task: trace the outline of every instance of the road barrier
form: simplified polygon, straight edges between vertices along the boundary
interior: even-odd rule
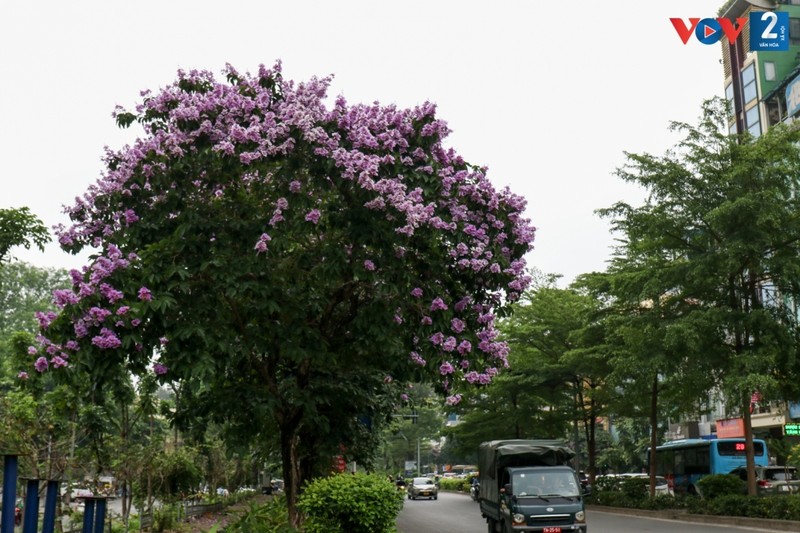
[[[42,481],[46,481],[44,513],[41,533],[53,533],[55,528],[55,517],[59,482],[55,480],[43,480],[28,478],[26,484],[24,511],[22,526],[22,533],[37,533],[39,514],[39,488]],[[18,455],[12,454],[4,454],[4,460],[2,506],[0,510],[0,533],[14,533],[15,529],[18,471]],[[88,512],[89,504],[87,500],[87,515],[92,517],[92,523],[87,526],[87,520],[84,521],[83,533],[103,533],[103,518],[105,514],[105,498],[93,498],[92,512]]]

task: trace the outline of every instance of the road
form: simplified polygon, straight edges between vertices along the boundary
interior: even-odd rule
[[[399,533],[487,533],[486,521],[481,517],[478,504],[465,494],[441,492],[437,500],[406,500],[397,522]],[[588,533],[641,533],[645,532],[656,533],[718,533],[740,531],[768,531],[759,529],[736,527],[728,525],[719,526],[692,524],[670,520],[654,519],[608,513],[592,510],[587,513]]]

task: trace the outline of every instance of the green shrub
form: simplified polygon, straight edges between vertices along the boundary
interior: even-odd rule
[[[262,505],[251,504],[250,509],[242,514],[242,516],[233,523],[228,525],[225,530],[226,533],[296,533],[297,530],[290,525],[288,519],[288,510],[286,504],[285,496],[276,496]]]
[[[464,492],[468,492],[469,488],[467,480],[463,479],[453,478],[442,478],[439,482],[439,488],[442,490],[446,490]]]
[[[612,490],[604,490],[602,491],[597,491],[592,494],[590,502],[599,505],[616,507],[635,508],[637,507],[636,503],[638,500],[633,501],[620,491]]]
[[[377,474],[339,474],[328,477],[316,479],[306,486],[298,502],[298,508],[306,517],[304,528],[307,533],[388,533],[396,531],[396,519],[403,504],[404,494],[396,489],[395,485],[387,481],[385,477]]]
[[[704,497],[704,505],[700,508],[701,514],[727,516],[749,516],[750,509],[749,500],[751,499],[744,495],[736,494],[720,494],[713,497]]]
[[[644,499],[638,500],[638,508],[649,510],[660,510],[677,508],[673,497],[663,496],[654,496],[652,497],[647,494]]]
[[[178,521],[180,511],[178,506],[172,505],[165,505],[162,507],[154,509],[153,514],[153,521],[152,530],[157,533],[168,531],[174,528]]]
[[[643,500],[648,496],[649,488],[649,478],[637,477],[630,477],[632,478],[623,479],[620,485],[620,490],[629,498],[635,500]]]
[[[728,474],[715,474],[702,477],[697,484],[700,494],[707,499],[712,499],[726,495],[740,495],[746,492],[746,485],[744,481],[737,476]]]
[[[592,487],[593,492],[599,492],[619,490],[620,485],[622,480],[618,477],[610,476],[599,476],[595,479],[595,483]]]
[[[140,530],[140,520],[138,516],[129,516],[127,527],[121,519],[114,518],[111,523],[111,533],[125,533],[136,532]]]

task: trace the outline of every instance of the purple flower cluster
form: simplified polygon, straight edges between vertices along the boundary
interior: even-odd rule
[[[121,342],[114,332],[107,328],[102,328],[100,334],[92,338],[92,344],[102,349],[115,349],[121,346]]]
[[[227,84],[206,71],[179,71],[178,80],[155,93],[147,91],[132,113],[145,128],[145,135],[129,146],[105,153],[106,173],[66,210],[74,225],[57,229],[59,243],[70,252],[91,245],[106,250],[87,269],[72,272],[73,290],[54,293],[55,305],[73,319],[74,339],[91,339],[91,345],[100,350],[120,349],[124,337],[153,311],[153,293],[168,295],[163,287],[125,281],[125,271],[140,257],[135,253],[124,254],[114,243],[127,243],[126,250],[142,251],[144,242],[129,239],[145,223],[179,224],[185,214],[180,206],[221,208],[242,194],[263,195],[254,201],[259,228],[244,239],[247,247],[268,268],[277,251],[340,237],[332,228],[342,209],[359,209],[359,220],[370,220],[390,233],[378,242],[340,242],[347,251],[347,269],[370,271],[369,282],[381,288],[406,280],[396,291],[397,309],[384,318],[408,341],[409,363],[446,378],[445,391],[458,378],[474,384],[487,384],[495,373],[474,369],[507,367],[508,346],[498,341],[494,322],[497,310],[518,299],[531,282],[524,258],[531,249],[536,230],[524,215],[527,202],[507,189],[497,190],[486,177],[487,169],[470,165],[443,142],[449,133],[448,125],[436,116],[436,106],[428,103],[409,109],[378,104],[351,105],[341,96],[330,106],[326,101],[331,78],[315,78],[299,84],[282,80],[280,62],[269,68],[261,66],[255,74],[240,73],[228,64],[224,72]],[[172,172],[172,164],[197,155],[201,147],[236,171],[227,176],[205,170]],[[295,169],[312,159],[325,175],[302,171],[289,173],[275,169]],[[226,246],[222,230],[204,235],[208,246]],[[421,256],[441,246],[442,256],[429,266]],[[55,314],[37,314],[43,330],[53,322]],[[156,350],[161,332],[152,332],[149,349]],[[50,353],[50,358],[36,367],[59,366]],[[130,114],[121,108],[114,113],[119,121]],[[356,205],[343,204],[342,198],[358,198]],[[176,195],[184,195],[181,202],[168,201]],[[456,402],[461,398],[454,394],[447,401]],[[133,342],[144,351],[141,338]]]

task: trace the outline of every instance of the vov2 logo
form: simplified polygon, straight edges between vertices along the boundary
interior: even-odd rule
[[[708,45],[715,44],[725,37],[730,44],[734,44],[747,23],[750,23],[750,51],[774,51],[789,50],[789,16],[787,12],[762,11],[751,11],[749,18],[743,17],[732,20],[728,18],[689,18],[687,23],[683,18],[669,18],[683,43],[687,44],[693,34],[700,43]]]

